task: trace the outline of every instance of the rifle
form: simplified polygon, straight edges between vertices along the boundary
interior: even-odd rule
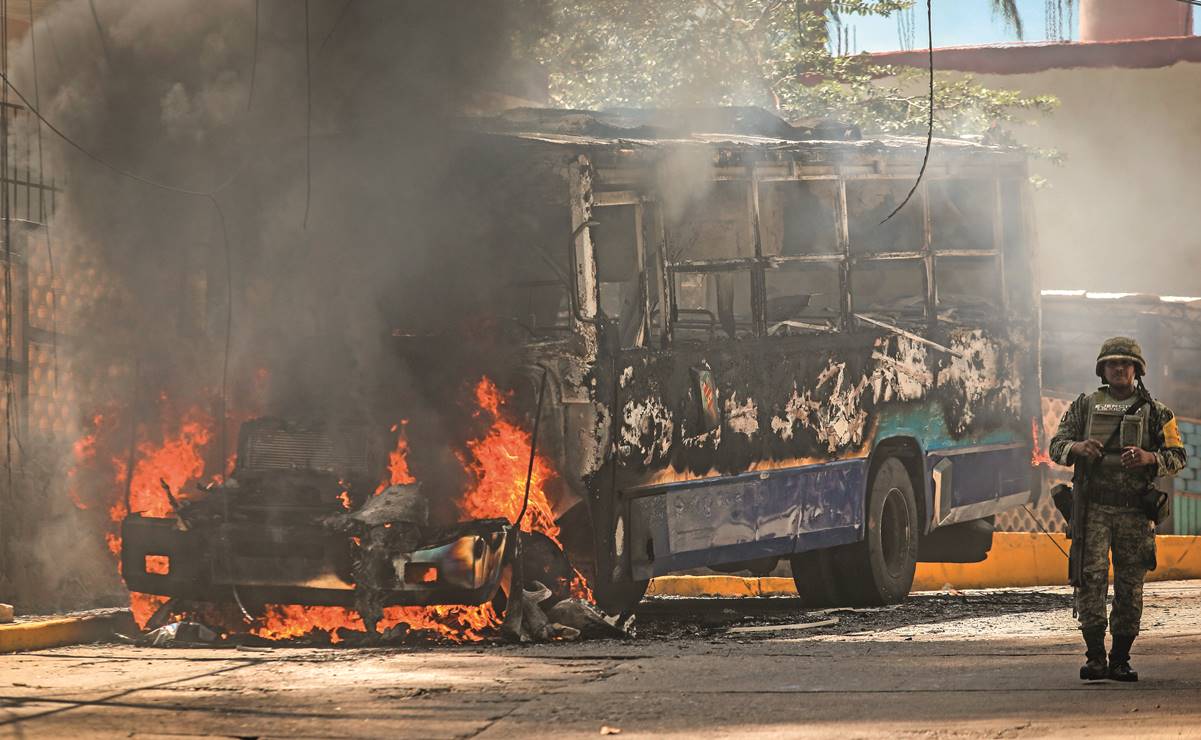
[[[1069,523],[1068,537],[1072,542],[1069,558],[1069,584],[1078,588],[1082,583],[1083,549],[1086,532],[1088,479],[1093,466],[1100,465],[1106,449],[1112,446],[1119,438],[1121,427],[1119,424],[1111,433],[1102,446],[1102,458],[1077,463],[1073,477],[1072,485],[1060,484],[1051,489],[1053,501]],[[1138,399],[1125,411],[1126,415],[1133,414],[1152,399],[1142,383],[1140,378],[1137,391]]]

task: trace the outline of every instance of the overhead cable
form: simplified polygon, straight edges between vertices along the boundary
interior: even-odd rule
[[[2,70],[0,76],[4,84],[4,97],[10,89],[36,118],[64,142],[87,158],[121,176],[154,188],[183,195],[205,198],[212,204],[218,216],[223,242],[227,275],[227,330],[225,354],[223,365],[221,397],[223,411],[227,403],[228,383],[228,369],[232,324],[232,286],[230,246],[224,212],[217,198],[218,194],[232,183],[241,174],[240,169],[214,188],[207,190],[197,190],[165,184],[132,172],[112,163],[81,145],[47,119],[36,104],[31,101],[11,82],[6,70]],[[224,418],[222,418],[220,433],[220,459],[224,461],[227,449]],[[2,204],[7,208],[7,193]],[[7,211],[5,211],[5,223],[7,228]]]
[[[932,145],[935,108],[935,91],[934,62],[932,28],[932,0],[927,0],[928,42],[929,98],[929,108],[928,129],[923,159],[916,179],[912,187],[904,199],[881,223],[885,223],[895,216],[911,199],[919,187],[927,167]]]
[[[306,103],[305,158],[306,179],[305,204],[303,222],[303,228],[307,230],[311,199],[311,137],[312,115],[312,91],[311,68],[310,39],[310,0],[305,0],[305,42],[304,46],[305,58],[306,88]]]
[[[261,0],[254,0],[254,6],[253,45],[252,56],[248,87],[247,110],[251,109],[254,96],[255,83],[259,51],[259,38],[260,6]]]
[[[46,248],[49,276],[48,298],[50,303],[49,316],[51,328],[51,363],[52,387],[54,392],[58,391],[57,316],[57,305],[58,301],[56,273],[51,234],[51,219],[45,203],[45,178],[42,131],[43,123],[39,120],[36,129],[37,157],[39,184],[43,187],[39,190],[40,196],[40,215],[44,222]],[[28,0],[28,10],[30,17],[30,29],[29,34],[32,62],[32,69],[35,105],[40,106],[40,96],[38,62],[36,43],[36,19],[34,12],[33,0]]]

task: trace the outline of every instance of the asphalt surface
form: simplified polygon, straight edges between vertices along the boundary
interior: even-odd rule
[[[114,644],[80,646],[0,657],[0,737],[465,737],[596,736],[619,729],[622,737],[677,736],[897,737],[1196,736],[1201,728],[1201,581],[1148,584],[1144,634],[1135,645],[1134,667],[1143,675],[1139,684],[1078,681],[1082,650],[1070,613],[1070,593],[1062,588],[995,590],[913,596],[901,606],[867,611],[805,611],[794,599],[661,599],[643,603],[635,638],[531,646],[415,644],[389,648],[153,649]]]

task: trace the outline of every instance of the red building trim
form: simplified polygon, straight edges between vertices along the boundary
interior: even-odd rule
[[[1085,43],[1046,43],[935,48],[934,53],[935,69],[984,74],[1024,74],[1052,69],[1113,67],[1137,69],[1167,67],[1179,62],[1201,62],[1201,36],[1180,37]],[[873,63],[884,65],[927,67],[929,53],[925,50],[874,53],[869,55]]]

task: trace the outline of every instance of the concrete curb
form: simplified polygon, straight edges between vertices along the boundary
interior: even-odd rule
[[[1070,543],[1063,534],[1019,533],[995,533],[992,550],[984,562],[965,564],[919,563],[912,591],[938,591],[948,584],[956,589],[1067,585],[1067,560],[1064,553],[1068,551]],[[713,575],[709,576],[666,576],[651,580],[647,593],[653,596],[722,597],[796,596],[792,578],[771,577],[747,578],[733,576]],[[1148,575],[1148,581],[1201,579],[1201,536],[1160,535],[1156,537],[1159,567]]]
[[[137,634],[137,629],[128,610],[114,610],[106,613],[91,613],[0,625],[0,654],[34,650],[91,642],[109,638],[118,630],[131,634]]]

